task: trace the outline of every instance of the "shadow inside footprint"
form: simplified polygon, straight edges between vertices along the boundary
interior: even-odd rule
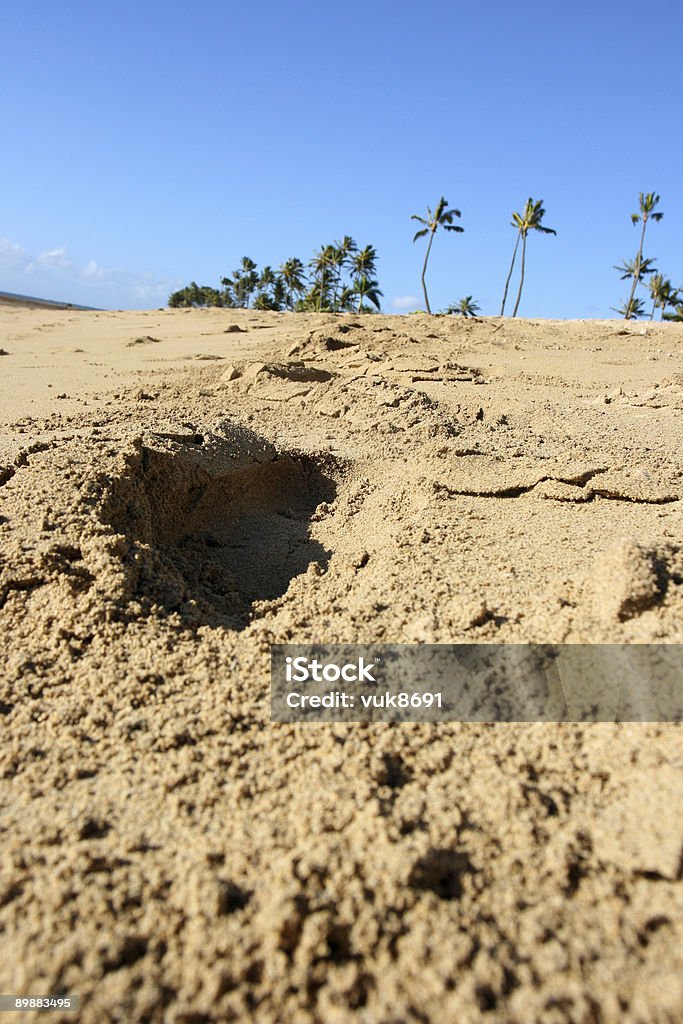
[[[242,450],[235,451],[234,442],[225,442],[224,458],[215,443],[209,450],[161,450],[143,446],[129,462],[128,472],[113,483],[105,506],[104,519],[128,540],[128,562],[134,568],[136,598],[180,614],[188,624],[222,625],[240,630],[249,623],[253,602],[277,598],[285,593],[292,579],[305,572],[314,561],[324,570],[331,554],[309,534],[310,517],[320,502],[333,500],[336,484],[311,457],[295,453],[276,453],[262,441],[256,454],[252,436]]]

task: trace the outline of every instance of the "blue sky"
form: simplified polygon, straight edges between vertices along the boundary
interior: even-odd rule
[[[612,266],[637,251],[638,230],[629,223],[641,190],[659,192],[664,220],[649,227],[646,251],[675,285],[683,285],[683,140],[679,125],[683,86],[681,0],[664,0],[651,8],[628,0],[576,0],[571,4],[488,2],[462,4],[430,0],[402,5],[388,0],[347,0],[345,4],[208,2],[193,5],[176,3],[29,0],[4,8],[1,43],[4,158],[0,163],[0,289],[110,308],[147,308],[165,304],[169,291],[191,281],[215,285],[246,256],[276,266],[291,255],[308,260],[316,247],[348,234],[379,251],[378,274],[386,312],[420,307],[423,241],[413,244],[410,215],[434,206],[441,195],[462,212],[463,235],[436,235],[427,281],[433,310],[471,293],[486,314],[497,314],[515,236],[509,218],[531,196],[544,199],[547,223],[558,237],[534,235],[529,242],[527,279],[519,315],[550,317],[606,317],[629,293]]]

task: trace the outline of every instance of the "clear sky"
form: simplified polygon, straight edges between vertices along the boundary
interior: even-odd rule
[[[436,235],[428,277],[432,310],[471,293],[486,314],[497,314],[515,236],[509,218],[530,197],[545,200],[545,222],[558,236],[530,236],[525,290],[519,315],[551,317],[605,317],[629,295],[612,266],[637,252],[638,230],[629,221],[641,191],[658,191],[665,219],[649,226],[645,252],[676,285],[683,285],[683,140],[680,123],[683,94],[683,9],[679,0],[649,5],[626,0],[444,2],[440,0],[348,0],[344,3],[292,1],[178,3],[28,0],[4,5],[1,39],[3,158],[0,162],[0,289],[109,308],[143,308],[164,305],[170,291],[193,280],[214,286],[246,256],[276,266],[292,255],[307,261],[315,248],[347,234],[378,249],[384,312],[420,307],[423,239],[413,245],[410,215],[435,205],[441,195],[462,211],[463,234]]]

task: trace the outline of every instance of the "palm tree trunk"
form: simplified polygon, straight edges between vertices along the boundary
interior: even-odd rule
[[[357,313],[360,314],[362,309],[362,304],[364,293],[361,285],[361,287],[359,290],[359,300],[357,309]]]
[[[435,232],[431,230],[422,273],[422,282],[423,290],[427,312],[431,315],[431,310],[428,298],[425,280],[425,276],[430,252]]]
[[[650,321],[654,320],[654,316],[656,308],[657,301],[656,298],[653,302],[652,311],[651,310]]]
[[[519,243],[520,234],[518,233],[513,253],[512,261],[510,267],[510,269],[506,280],[505,285],[501,308],[500,316],[504,316],[504,311],[508,290],[509,285],[513,271]]]
[[[631,319],[631,310],[636,290],[640,277],[640,270],[642,259],[642,255],[646,225],[647,221],[645,214],[643,214],[643,224],[638,255],[637,253],[636,265],[631,292],[629,298],[626,308],[625,319]]]
[[[523,238],[521,264],[521,271],[519,289],[515,305],[512,316],[516,317],[521,298],[524,281],[525,271],[525,261],[526,241],[527,237],[524,233]]]
[[[335,267],[334,276],[334,280],[332,300],[332,311],[335,312],[337,311],[339,288],[341,277],[341,270]]]

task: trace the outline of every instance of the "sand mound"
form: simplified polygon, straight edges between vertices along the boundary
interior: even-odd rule
[[[537,1024],[675,1024],[683,1018],[681,727],[654,723],[493,725],[275,724],[270,721],[269,658],[272,643],[682,643],[683,631],[681,368],[683,327],[673,324],[627,330],[624,324],[267,314],[213,310],[105,314],[7,309],[0,437],[0,634],[5,655],[0,683],[3,856],[0,868],[0,992],[77,992],[84,1024],[110,1022],[308,1024]]]

